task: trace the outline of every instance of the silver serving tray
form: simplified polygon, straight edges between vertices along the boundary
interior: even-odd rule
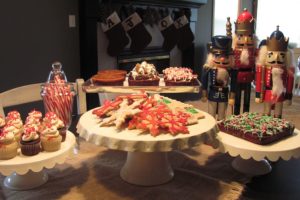
[[[162,77],[160,79],[159,86],[129,86],[128,83],[128,77],[126,77],[125,82],[124,80],[123,86],[110,86],[95,84],[93,83],[92,79],[87,80],[82,86],[83,90],[87,93],[136,93],[140,91],[144,91],[148,93],[199,93],[201,84],[199,80],[197,79],[198,84],[197,85],[189,86],[166,86],[164,81]]]

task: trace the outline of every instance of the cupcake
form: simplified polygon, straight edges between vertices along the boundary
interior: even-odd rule
[[[20,119],[21,121],[21,116],[19,112],[15,110],[13,111],[8,112],[6,118],[6,122],[10,121],[12,119]]]
[[[62,137],[62,142],[64,142],[65,141],[67,129],[65,125],[62,120],[58,118],[56,114],[52,112],[47,112],[49,113],[46,113],[44,118],[43,121],[43,122],[47,124],[51,124],[51,125],[56,127],[59,132],[59,133]]]
[[[37,110],[33,110],[28,113],[28,117],[32,117],[35,118],[35,119],[40,121],[41,122],[42,121],[42,117],[43,117],[41,112]]]
[[[32,156],[38,154],[41,150],[41,144],[40,137],[35,128],[31,126],[25,126],[24,131],[21,138],[20,145],[22,154],[28,156]]]
[[[39,133],[40,127],[42,125],[40,119],[38,118],[36,118],[30,115],[28,115],[25,122],[25,126],[33,126]]]
[[[6,124],[5,120],[1,115],[0,117],[0,131],[3,129]]]
[[[140,64],[138,62],[129,74],[128,81],[129,86],[158,86],[159,84],[159,79],[160,81],[159,75],[154,65],[146,62],[147,61],[145,61]]]
[[[13,158],[17,155],[18,144],[15,140],[14,135],[12,132],[0,131],[0,160],[5,160]]]
[[[23,130],[23,125],[21,129],[16,126],[10,122],[8,122],[3,129],[4,132],[9,132],[13,133],[14,136],[17,143],[19,144],[20,140],[21,140],[21,136],[23,132],[24,128]]]
[[[41,142],[43,150],[46,151],[50,152],[59,150],[61,146],[62,137],[57,129],[57,127],[50,124],[45,124],[44,128],[41,133]]]

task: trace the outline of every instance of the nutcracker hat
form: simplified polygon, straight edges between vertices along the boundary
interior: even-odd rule
[[[239,15],[236,22],[235,23],[235,32],[236,34],[245,35],[250,35],[254,34],[255,31],[254,24],[255,21],[251,13],[245,8],[244,8],[243,12]]]
[[[267,38],[267,47],[268,51],[287,51],[288,44],[289,40],[289,38],[285,38],[283,33],[279,30],[279,26],[277,26],[277,29],[272,33],[270,37]]]
[[[232,38],[228,36],[217,35],[219,36],[213,36],[211,41],[208,45],[208,48],[211,53],[216,54],[223,54],[228,55],[233,53],[232,48]]]

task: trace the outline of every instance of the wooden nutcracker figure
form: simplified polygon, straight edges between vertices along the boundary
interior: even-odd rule
[[[278,25],[277,28],[266,41],[266,45],[262,46],[259,51],[259,56],[256,65],[256,97],[255,101],[258,103],[264,102],[264,114],[271,115],[272,108],[274,108],[274,117],[281,118],[282,116],[283,102],[286,101],[287,105],[291,105],[293,87],[294,79],[294,74],[293,57],[292,52],[288,50],[288,43],[289,39],[284,37],[284,35],[279,29]]]
[[[231,37],[233,37],[233,45],[232,45],[234,53],[234,58],[235,62],[234,66],[237,71],[237,84],[235,97],[234,114],[236,115],[240,114],[242,91],[244,94],[242,112],[249,112],[250,107],[250,103],[251,89],[252,81],[254,81],[255,69],[255,63],[257,48],[256,49],[257,43],[257,39],[254,33],[254,19],[251,13],[244,9],[242,13],[238,17],[235,23],[235,34]],[[231,35],[228,31],[232,31],[227,27],[231,25],[229,19],[226,26],[227,31],[227,35]]]
[[[235,70],[232,70],[233,65],[232,44],[232,38],[227,36],[213,36],[211,42],[208,46],[209,52],[206,63],[203,67],[201,80],[202,82],[202,101],[206,102],[208,98],[208,112],[219,121],[225,118],[228,102],[232,107],[234,104],[234,90],[236,83],[236,75],[234,74]]]

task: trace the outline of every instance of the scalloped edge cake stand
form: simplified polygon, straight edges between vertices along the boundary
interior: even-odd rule
[[[294,135],[269,145],[258,145],[239,138],[219,131],[217,137],[220,143],[219,148],[221,152],[226,153],[235,158],[232,162],[232,167],[236,170],[242,173],[256,176],[268,174],[272,171],[272,167],[268,160],[273,161],[277,161],[280,157],[284,160],[288,160],[292,158],[296,158],[300,157],[300,131],[295,128]]]
[[[75,138],[74,134],[68,131],[66,139],[62,144],[60,151],[50,152],[41,152],[34,156],[27,157],[19,154],[15,158],[8,160],[0,160],[0,171],[2,174],[7,176],[4,180],[4,186],[12,190],[26,190],[35,188],[40,186],[44,184],[48,181],[48,175],[43,168],[53,168],[57,164],[62,164],[71,153],[73,148],[75,144]]]
[[[127,151],[127,158],[125,163],[120,172],[120,175],[123,180],[129,183],[142,186],[151,186],[163,184],[171,180],[174,176],[174,172],[167,158],[167,153],[173,150],[178,150],[187,148],[198,145],[215,136],[217,131],[215,118],[204,112],[205,118],[199,120],[197,124],[188,127],[190,132],[189,134],[180,134],[172,137],[170,134],[162,134],[156,137],[154,137],[149,134],[142,134],[137,130],[129,130],[117,131],[115,127],[100,127],[97,123],[98,119],[92,115],[92,109],[82,115],[77,125],[77,131],[82,138],[89,142],[112,149]]]

